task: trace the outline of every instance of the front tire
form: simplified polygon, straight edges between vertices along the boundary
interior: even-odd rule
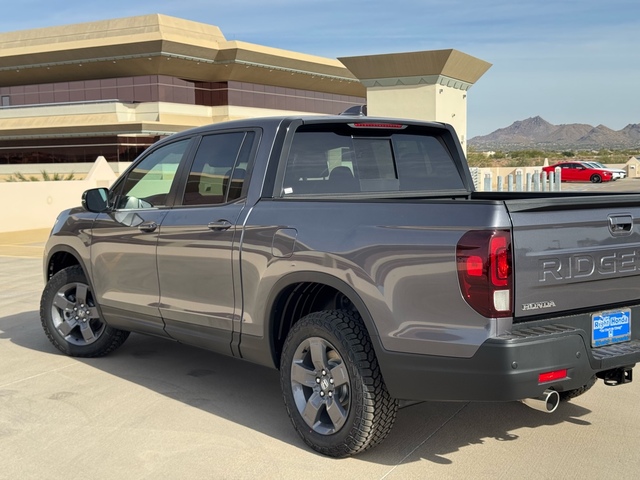
[[[287,412],[297,432],[310,447],[323,454],[334,457],[344,457],[361,452],[378,444],[388,435],[394,423],[398,407],[397,401],[390,396],[384,383],[370,339],[358,313],[341,310],[315,312],[301,319],[293,326],[286,339],[281,359],[280,371],[282,391]]]
[[[103,356],[113,351],[122,345],[129,335],[129,332],[109,327],[101,317],[93,293],[82,268],[76,265],[64,269],[55,274],[48,282],[41,297],[40,312],[42,326],[51,343],[59,350],[67,355],[77,357],[96,357]]]
[[[602,180],[601,176],[597,174],[593,174],[590,179],[592,183],[601,183],[602,181]]]

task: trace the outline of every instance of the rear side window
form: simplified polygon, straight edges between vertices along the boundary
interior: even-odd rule
[[[434,191],[464,189],[464,185],[453,159],[436,130],[427,133],[422,129],[392,131],[384,129],[355,129],[345,125],[302,126],[295,134],[285,169],[283,192],[284,196],[290,195],[309,194]]]
[[[237,199],[242,196],[246,172],[255,133],[256,132],[232,132],[209,135],[203,137],[197,150],[186,184],[182,202],[183,205],[210,205],[226,203]]]

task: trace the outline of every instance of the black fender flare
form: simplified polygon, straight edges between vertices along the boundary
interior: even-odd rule
[[[275,365],[277,364],[275,340],[273,330],[275,305],[278,298],[283,291],[289,286],[300,283],[314,283],[323,284],[333,288],[345,295],[358,311],[362,318],[369,335],[376,354],[383,349],[375,323],[369,309],[355,289],[343,280],[326,273],[313,271],[298,271],[287,274],[276,281],[269,294],[267,302],[265,333],[268,335],[272,358]]]
[[[65,253],[70,255],[76,259],[78,263],[83,269],[88,280],[90,280],[90,272],[87,268],[85,263],[82,257],[78,251],[74,248],[66,244],[57,244],[52,247],[48,252],[43,267],[44,267],[45,279],[49,279],[49,268],[51,264],[52,258],[56,255],[60,253]]]

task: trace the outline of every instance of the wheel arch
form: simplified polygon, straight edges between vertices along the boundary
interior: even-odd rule
[[[83,270],[89,281],[89,273],[84,263],[80,254],[72,247],[65,245],[57,245],[50,250],[47,257],[46,263],[44,267],[45,271],[45,280],[47,281],[54,275],[61,270],[70,266],[79,265]]]
[[[274,285],[268,298],[267,307],[268,312],[266,330],[268,335],[272,358],[275,366],[279,368],[283,345],[289,331],[294,324],[304,316],[317,311],[332,309],[345,309],[356,310],[360,315],[368,332],[376,353],[381,347],[378,334],[371,314],[364,301],[354,288],[342,280],[329,274],[318,272],[294,272],[279,279]]]

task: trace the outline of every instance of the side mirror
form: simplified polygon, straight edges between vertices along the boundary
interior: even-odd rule
[[[108,197],[109,190],[106,188],[93,188],[95,189],[90,189],[84,192],[82,196],[82,206],[88,211],[98,213],[106,212],[109,208]]]

